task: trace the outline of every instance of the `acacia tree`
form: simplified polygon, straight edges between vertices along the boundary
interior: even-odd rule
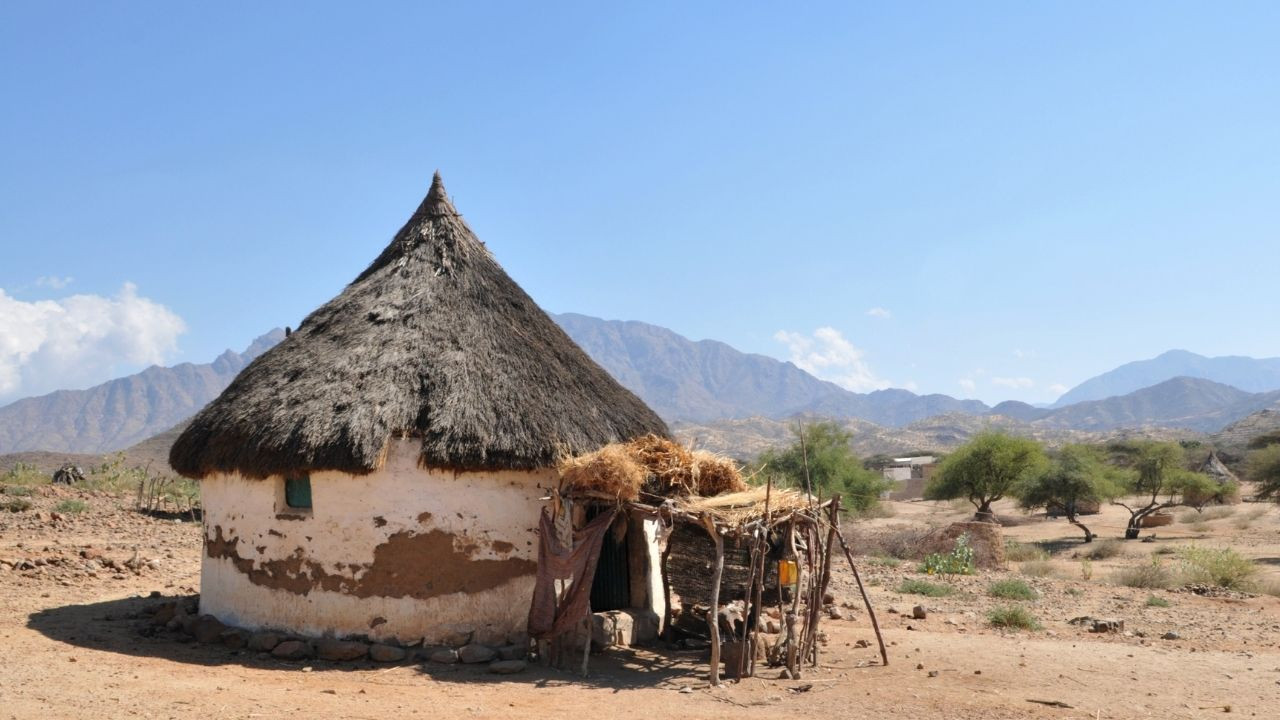
[[[1203,498],[1205,502],[1213,496],[1215,485],[1206,475],[1188,470],[1184,467],[1185,453],[1177,443],[1146,441],[1135,446],[1133,452],[1133,464],[1125,478],[1125,494],[1138,497],[1143,503],[1131,506],[1115,499],[1111,503],[1125,508],[1130,514],[1125,533],[1125,539],[1136,539],[1139,535],[1143,518],[1166,508],[1189,505],[1199,508],[1204,502],[1194,504],[1186,500],[1187,496]]]
[[[1275,499],[1280,498],[1280,444],[1271,444],[1250,453],[1247,459],[1246,470],[1247,477],[1257,484],[1257,497],[1264,499]]]
[[[843,496],[842,505],[852,510],[863,511],[877,505],[880,494],[893,485],[880,473],[866,469],[852,449],[852,434],[834,422],[825,421],[800,425],[794,429],[795,441],[788,448],[767,451],[759,457],[769,470],[781,476],[784,484],[805,490],[807,477],[811,485],[810,489],[827,497],[839,493]]]
[[[1085,504],[1100,504],[1118,497],[1123,491],[1118,472],[1104,462],[1095,449],[1081,445],[1065,445],[1041,471],[1030,476],[1017,490],[1021,506],[1027,509],[1059,507],[1070,523],[1082,530],[1085,544],[1091,542],[1095,536],[1079,519],[1079,508]]]
[[[997,431],[983,431],[945,459],[925,489],[925,498],[932,500],[966,499],[975,506],[977,519],[990,520],[994,518],[990,506],[1013,491],[1042,468],[1046,460],[1040,444],[1032,439],[1015,437]]]

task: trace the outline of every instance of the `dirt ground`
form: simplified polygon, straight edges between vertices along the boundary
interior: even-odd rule
[[[920,576],[915,563],[866,562],[862,567],[888,641],[891,664],[880,667],[872,633],[846,568],[833,579],[833,590],[846,618],[823,622],[828,638],[817,668],[807,668],[799,680],[779,680],[777,669],[765,669],[759,677],[710,689],[699,651],[614,651],[593,657],[589,678],[534,666],[520,675],[494,677],[477,668],[408,662],[394,665],[285,662],[263,655],[140,635],[144,608],[168,597],[197,593],[200,545],[198,523],[142,516],[127,509],[130,499],[37,486],[29,511],[0,513],[0,718],[92,718],[417,717],[774,717],[793,712],[815,717],[976,718],[1197,718],[1225,715],[1273,718],[1280,715],[1280,597],[1242,593],[1205,596],[1183,591],[1133,589],[1109,581],[1115,571],[1181,545],[1231,546],[1258,562],[1265,579],[1280,577],[1280,510],[1263,505],[1241,504],[1226,518],[1157,528],[1154,543],[1127,542],[1120,557],[1081,564],[1077,532],[1063,521],[1034,517],[1005,530],[1006,538],[1046,543],[1055,553],[1048,563],[1023,563],[954,580],[957,593],[940,599],[897,593],[902,578]],[[992,580],[1024,578],[1040,595],[1026,605],[1044,625],[1040,631],[1001,631],[988,626],[986,612],[1003,602],[986,595]],[[960,520],[964,511],[950,505],[894,504],[897,515],[864,524],[871,529]],[[1067,621],[1084,615],[1125,620],[1126,634],[1096,634]],[[1108,507],[1092,524],[1103,537],[1120,536],[1124,511]],[[53,516],[53,508],[67,499],[83,499],[88,509]],[[927,620],[907,617],[916,603],[928,607]],[[1147,604],[1152,595],[1168,602],[1168,608]],[[1054,707],[1030,701],[1060,702],[1071,707]]]

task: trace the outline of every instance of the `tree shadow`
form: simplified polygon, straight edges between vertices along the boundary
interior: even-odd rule
[[[410,659],[397,663],[377,663],[372,661],[334,662],[316,659],[289,661],[246,649],[232,649],[220,644],[199,644],[190,636],[153,627],[149,610],[162,603],[190,599],[192,595],[158,597],[137,597],[44,609],[30,614],[26,626],[52,640],[87,649],[210,667],[228,666],[299,671],[306,666],[312,672],[379,672],[402,665],[437,682],[464,684],[518,682],[544,687],[576,685],[623,690],[668,686],[676,687],[706,683],[706,651],[659,651],[625,648],[613,649],[590,656],[588,677],[530,662],[526,670],[513,676],[490,673],[486,664],[438,664],[415,658],[416,650],[411,650]]]
[[[1255,563],[1269,565],[1275,565],[1280,566],[1280,557],[1261,557],[1253,559]]]

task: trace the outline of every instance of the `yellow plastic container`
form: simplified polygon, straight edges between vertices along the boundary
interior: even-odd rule
[[[794,560],[780,560],[778,564],[779,579],[781,584],[785,586],[793,585],[797,583],[799,578],[798,566]]]

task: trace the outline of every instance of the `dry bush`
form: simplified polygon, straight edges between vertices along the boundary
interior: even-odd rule
[[[1125,554],[1125,549],[1122,541],[1115,539],[1107,539],[1090,543],[1088,548],[1081,553],[1083,557],[1093,560],[1103,560],[1121,556]]]
[[[860,554],[894,558],[900,560],[920,560],[927,554],[926,545],[935,532],[935,528],[912,525],[896,525],[872,531],[855,530],[851,539]]]
[[[1215,549],[1192,546],[1185,548],[1179,553],[1183,567],[1183,572],[1187,581],[1236,590],[1247,590],[1253,587],[1258,568],[1252,561],[1230,548]]]
[[[1019,542],[1014,540],[1005,540],[1005,556],[1007,561],[1014,562],[1021,562],[1037,560],[1045,560],[1049,559],[1049,554],[1037,545]]]
[[[1234,515],[1236,511],[1235,507],[1219,506],[1205,508],[1201,511],[1190,510],[1179,515],[1178,522],[1187,524],[1208,522],[1225,518]]]
[[[1058,568],[1056,564],[1049,560],[1032,560],[1022,562],[1019,567],[1020,573],[1030,577],[1051,577],[1058,575]]]
[[[1118,584],[1130,587],[1146,589],[1168,589],[1178,584],[1178,578],[1176,573],[1162,563],[1158,557],[1152,555],[1150,561],[1133,566],[1117,570],[1113,576],[1113,580]]]
[[[624,446],[610,445],[595,452],[561,461],[559,471],[564,485],[570,489],[597,491],[628,501],[639,499],[639,491],[646,478],[645,470],[633,459]]]
[[[1023,607],[1015,605],[1015,606],[1002,607],[991,610],[988,614],[988,622],[995,627],[1014,629],[1038,630],[1042,627],[1036,617]]]

